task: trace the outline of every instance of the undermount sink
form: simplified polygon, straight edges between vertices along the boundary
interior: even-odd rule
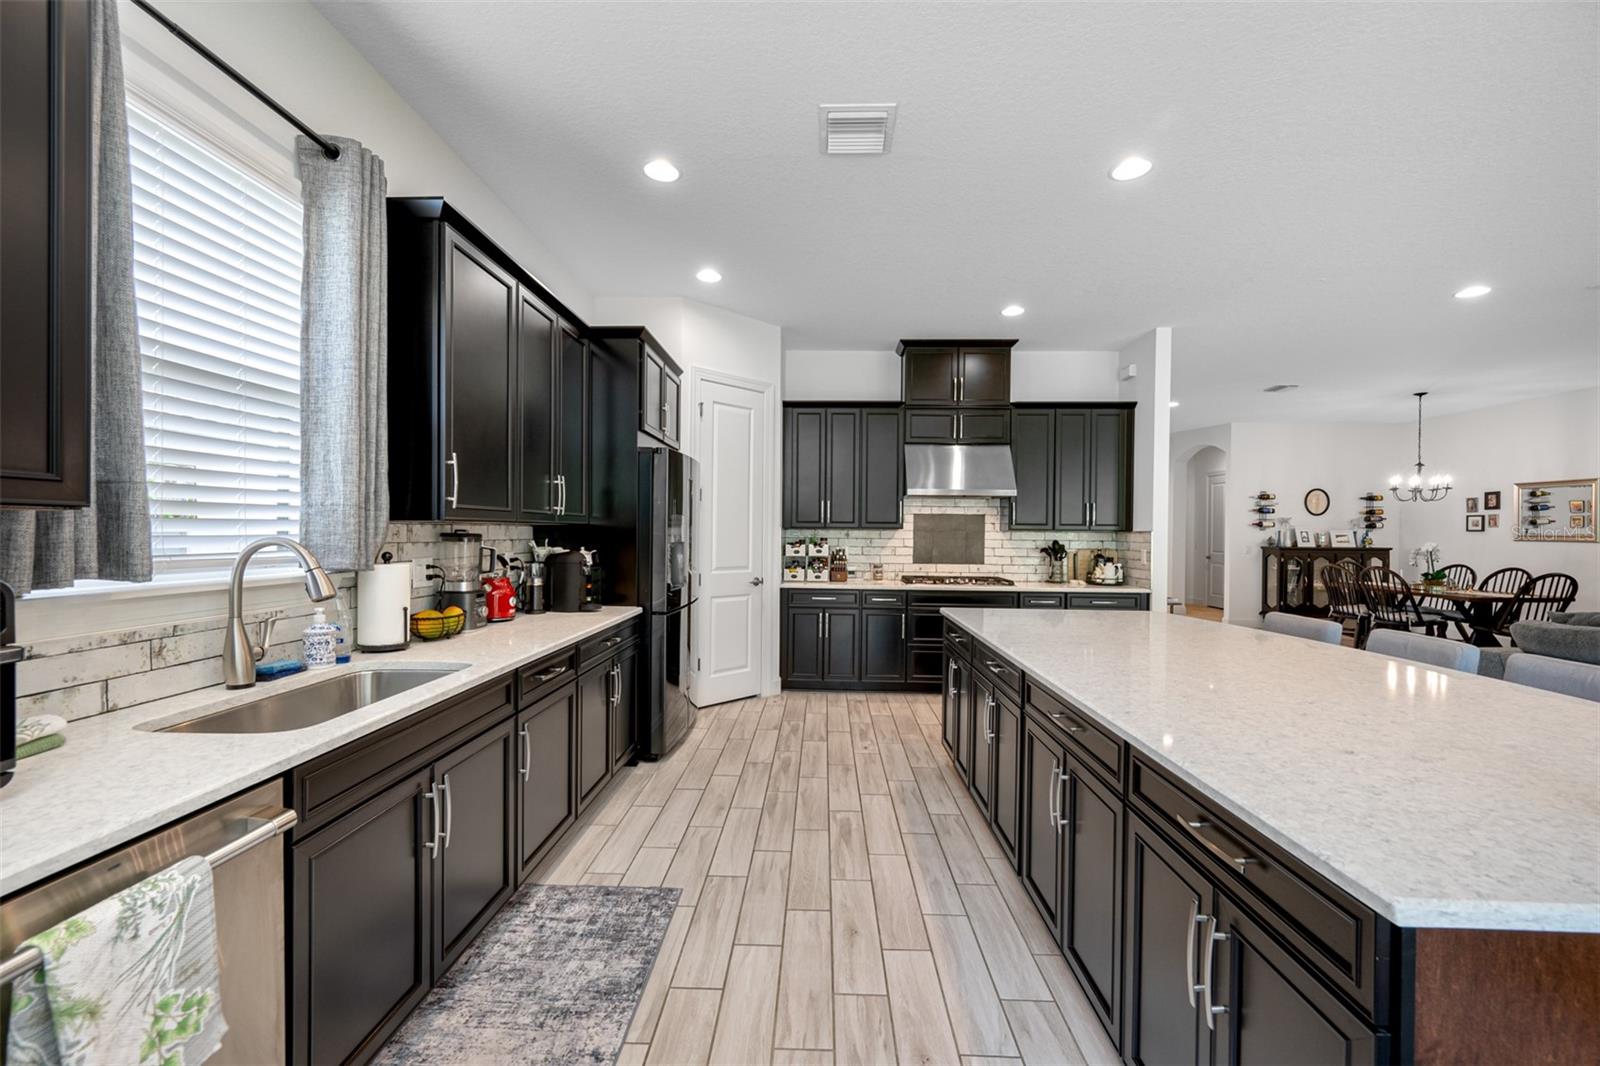
[[[378,668],[355,671],[302,687],[276,692],[237,706],[160,728],[159,732],[238,734],[282,732],[310,727],[451,674],[461,666],[440,668]]]

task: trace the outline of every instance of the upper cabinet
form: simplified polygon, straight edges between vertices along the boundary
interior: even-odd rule
[[[0,312],[0,506],[83,507],[89,502],[90,452],[90,252],[89,41],[87,4],[51,0],[31,3],[0,3],[0,182],[6,193],[0,200],[0,286],[6,294]]]
[[[638,430],[669,447],[678,448],[681,442],[681,369],[649,331],[643,326],[610,326],[593,329],[592,335],[637,364]]]
[[[818,407],[796,406],[784,408],[784,483],[783,522],[786,528],[899,528],[904,480],[900,413],[895,407]]]
[[[1017,342],[1013,340],[902,340],[896,348],[903,361],[902,399],[905,405],[947,407],[1007,405],[1010,401],[1010,372],[1011,350]]]
[[[1134,407],[1128,405],[1089,407],[1016,407],[1013,412],[1012,452],[1019,494],[1011,501],[1013,529],[1115,531],[1132,529],[1131,498]]]

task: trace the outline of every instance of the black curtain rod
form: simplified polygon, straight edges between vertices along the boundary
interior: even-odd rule
[[[243,88],[262,103],[318,145],[329,160],[337,160],[340,156],[340,149],[296,117],[202,43],[159,11],[147,0],[132,0],[134,5],[155,19],[159,24]]]

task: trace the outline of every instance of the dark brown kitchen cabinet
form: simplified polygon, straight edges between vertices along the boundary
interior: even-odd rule
[[[444,517],[505,518],[515,511],[515,487],[512,476],[515,433],[517,285],[513,277],[449,227],[442,231],[444,268],[442,307],[443,366],[445,379],[444,488]]]
[[[1126,1018],[1122,1054],[1129,1063],[1207,1066],[1211,1061],[1210,1030],[1201,1016],[1201,1003],[1196,990],[1201,939],[1215,900],[1214,887],[1197,866],[1173,848],[1139,816],[1130,818],[1126,891],[1125,996]],[[1291,1061],[1315,1061],[1295,1055]]]
[[[862,647],[860,681],[900,682],[904,680],[906,664],[906,614],[903,607],[895,608],[866,608],[861,613]]]
[[[1012,414],[1011,447],[1018,494],[1010,501],[1011,527],[1017,529],[1050,530],[1054,527],[1051,478],[1053,469],[1055,413],[1052,409],[1018,409]]]
[[[862,414],[859,408],[789,407],[785,409],[784,450],[785,473],[783,517],[785,528],[859,527],[861,523],[862,454],[861,450]]]
[[[614,770],[628,763],[634,756],[637,745],[638,654],[636,647],[625,649],[618,653],[611,668],[613,673],[610,728],[611,732],[611,762]]]
[[[1041,530],[1131,530],[1131,493],[1134,408],[1130,405],[1036,407],[1019,405],[1012,410],[1011,446],[1018,491],[1011,503],[1013,528]]]
[[[559,488],[558,515],[562,522],[584,521],[589,513],[589,413],[590,361],[588,344],[575,327],[564,325],[559,334],[558,384],[559,412],[555,419],[557,443],[555,465]]]
[[[830,409],[825,412],[825,432],[827,443],[825,466],[824,525],[836,527],[856,527],[860,525],[860,483],[861,413],[857,409]]]
[[[556,341],[560,329],[556,315],[526,289],[519,291],[517,347],[521,467],[520,472],[519,517],[526,521],[548,521],[556,516],[559,497],[558,477],[559,375]]]
[[[975,669],[972,674],[968,711],[970,719],[971,753],[967,768],[969,792],[987,820],[992,815],[994,794],[994,719],[995,687],[980,669]]]
[[[860,636],[861,612],[851,608],[825,608],[822,612],[824,661],[821,677],[825,681],[854,681],[860,678]]]
[[[902,340],[896,348],[903,361],[902,400],[908,406],[1006,405],[1010,402],[1011,350],[1017,341]]]
[[[905,439],[907,443],[958,444],[1004,444],[1009,442],[1011,430],[1011,412],[1009,408],[907,408],[905,412]]]
[[[782,672],[785,681],[818,682],[822,680],[825,666],[825,652],[823,638],[823,607],[791,606],[785,608],[783,623]]]
[[[1092,412],[1088,409],[1077,408],[1056,411],[1056,420],[1053,463],[1053,528],[1060,530],[1086,529],[1090,527],[1090,467],[1092,443],[1091,428]]]
[[[1020,872],[1023,883],[1046,925],[1059,942],[1060,933],[1063,842],[1058,827],[1059,782],[1065,763],[1064,745],[1031,718],[1024,725],[1021,787],[1023,797]]]
[[[995,834],[1008,860],[1015,866],[1020,838],[1021,770],[1023,719],[1020,705],[998,685],[993,691],[994,699],[991,711],[993,737],[991,747],[993,753],[991,823]]]
[[[1126,408],[1097,408],[1092,411],[1090,422],[1090,457],[1088,463],[1088,499],[1090,528],[1094,530],[1129,530],[1132,526],[1133,412]]]
[[[440,978],[514,890],[517,876],[513,771],[516,761],[513,723],[508,720],[439,761],[434,767],[434,789],[438,792],[443,830],[438,839],[436,884],[434,893],[433,980]]]
[[[904,457],[901,411],[894,407],[862,409],[860,462],[861,498],[861,526],[865,528],[899,528],[903,525]]]
[[[970,702],[970,666],[967,659],[959,655],[954,646],[946,645],[946,674],[942,696],[942,740],[963,779],[967,776],[970,759],[970,735],[966,727]]]
[[[0,200],[0,288],[6,293],[0,314],[0,506],[83,507],[90,501],[90,193],[90,49],[87,5],[69,0],[42,2],[0,3],[0,185],[6,193]]]
[[[570,683],[518,714],[516,721],[517,733],[518,859],[519,877],[526,877],[576,816],[575,766],[576,714],[576,690]]]
[[[434,838],[433,773],[429,766],[387,787],[292,849],[291,1062],[340,1063],[369,1059],[430,988],[433,951]]]
[[[1121,1003],[1120,983],[1124,806],[1121,797],[1090,772],[1069,745],[1057,801],[1058,833],[1063,839],[1059,941],[1062,951],[1109,1033],[1119,1032]]]
[[[626,327],[642,335],[642,353],[639,388],[640,430],[673,447],[679,447],[681,371],[642,327]]]
[[[594,797],[609,778],[611,769],[609,733],[613,676],[608,661],[580,673],[577,683],[578,740],[577,747],[578,785],[578,805],[580,812]]]

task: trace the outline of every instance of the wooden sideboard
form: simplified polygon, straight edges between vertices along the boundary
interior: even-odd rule
[[[1260,614],[1277,611],[1323,617],[1328,615],[1328,602],[1321,576],[1327,567],[1350,560],[1362,568],[1390,568],[1391,547],[1369,547],[1311,548],[1265,545],[1262,549],[1262,587]]]

